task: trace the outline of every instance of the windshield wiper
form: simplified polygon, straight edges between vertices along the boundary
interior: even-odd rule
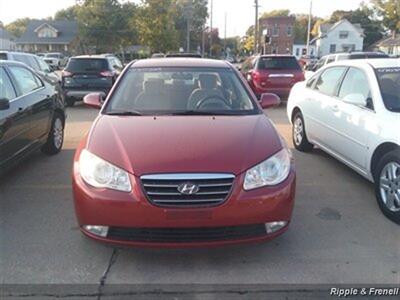
[[[138,111],[132,110],[128,110],[130,111],[111,111],[106,113],[107,115],[118,116],[143,116],[141,115],[143,114]]]

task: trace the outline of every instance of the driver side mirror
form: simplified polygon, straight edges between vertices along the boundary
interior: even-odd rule
[[[279,106],[281,102],[280,97],[275,94],[271,93],[266,93],[262,94],[260,99],[259,102],[262,108],[265,109],[273,107]]]
[[[367,105],[367,99],[361,94],[355,93],[353,94],[349,94],[345,96],[343,100],[345,103],[352,104],[358,106],[366,107]]]
[[[9,99],[5,98],[1,98],[0,101],[0,110],[6,110],[10,108],[10,104]]]
[[[99,109],[102,107],[103,103],[103,95],[100,93],[90,93],[83,98],[83,102],[88,106],[94,108]]]

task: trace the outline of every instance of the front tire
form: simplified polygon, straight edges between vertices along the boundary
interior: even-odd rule
[[[296,149],[302,152],[309,152],[313,149],[314,145],[309,142],[306,135],[304,119],[301,112],[297,111],[294,116],[293,118],[292,133],[292,139],[295,149]]]
[[[375,192],[378,204],[384,215],[394,222],[400,225],[400,149],[396,149],[384,155],[378,164],[375,174]]]
[[[70,97],[67,97],[66,95],[65,99],[65,103],[67,107],[73,107],[75,103],[75,99]]]
[[[50,131],[45,145],[41,149],[43,153],[50,155],[54,155],[60,152],[62,148],[64,139],[64,125],[65,127],[64,117],[59,113],[55,113],[54,117],[53,118]]]

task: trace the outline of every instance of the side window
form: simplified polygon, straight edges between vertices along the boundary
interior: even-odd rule
[[[345,77],[341,86],[339,94],[339,98],[343,99],[350,95],[355,94],[362,95],[364,99],[370,98],[371,94],[367,78],[363,71],[355,68],[350,68]]]
[[[318,69],[324,66],[326,59],[326,57],[322,58],[316,63],[316,64],[314,68],[315,70],[319,70]]]
[[[344,67],[332,67],[324,71],[317,81],[314,89],[323,93],[330,96],[334,96],[339,82],[346,68]]]
[[[0,99],[6,99],[11,100],[17,97],[16,96],[16,95],[10,79],[6,72],[5,72],[4,68],[0,68]]]
[[[11,73],[14,77],[19,87],[21,93],[23,94],[27,94],[43,86],[41,82],[32,72],[25,68],[24,67],[10,66],[9,68]]]

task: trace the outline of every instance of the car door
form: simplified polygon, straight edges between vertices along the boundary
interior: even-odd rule
[[[343,80],[338,93],[339,102],[338,107],[338,112],[334,114],[333,125],[335,129],[337,143],[331,147],[344,159],[359,169],[366,170],[367,159],[368,129],[375,119],[376,115],[373,109],[373,101],[368,78],[364,71],[358,68],[350,67],[346,73]],[[365,100],[366,106],[359,106],[354,104],[346,103],[346,98],[350,97],[353,95],[361,95]]]
[[[0,110],[0,164],[4,163],[10,160],[30,145],[29,132],[30,128],[29,115],[28,111],[26,110],[27,102],[23,97],[19,97],[17,93],[16,87],[13,83],[11,78],[5,67],[0,67],[0,99],[7,99],[9,102],[8,108],[4,108]]]
[[[32,142],[34,142],[46,136],[48,132],[52,115],[52,111],[54,92],[52,86],[48,85],[46,86],[40,78],[30,70],[22,66],[10,66],[9,70],[16,83],[18,89],[25,104],[25,110],[29,113],[30,125],[30,132],[29,137]]]
[[[336,134],[333,125],[335,117],[334,114],[337,113],[339,100],[335,98],[339,84],[347,68],[339,66],[325,69],[316,79],[315,83],[309,91],[308,89],[303,105],[304,109],[303,114],[304,115],[307,134],[311,140],[324,147],[329,148],[337,142],[335,138]]]

